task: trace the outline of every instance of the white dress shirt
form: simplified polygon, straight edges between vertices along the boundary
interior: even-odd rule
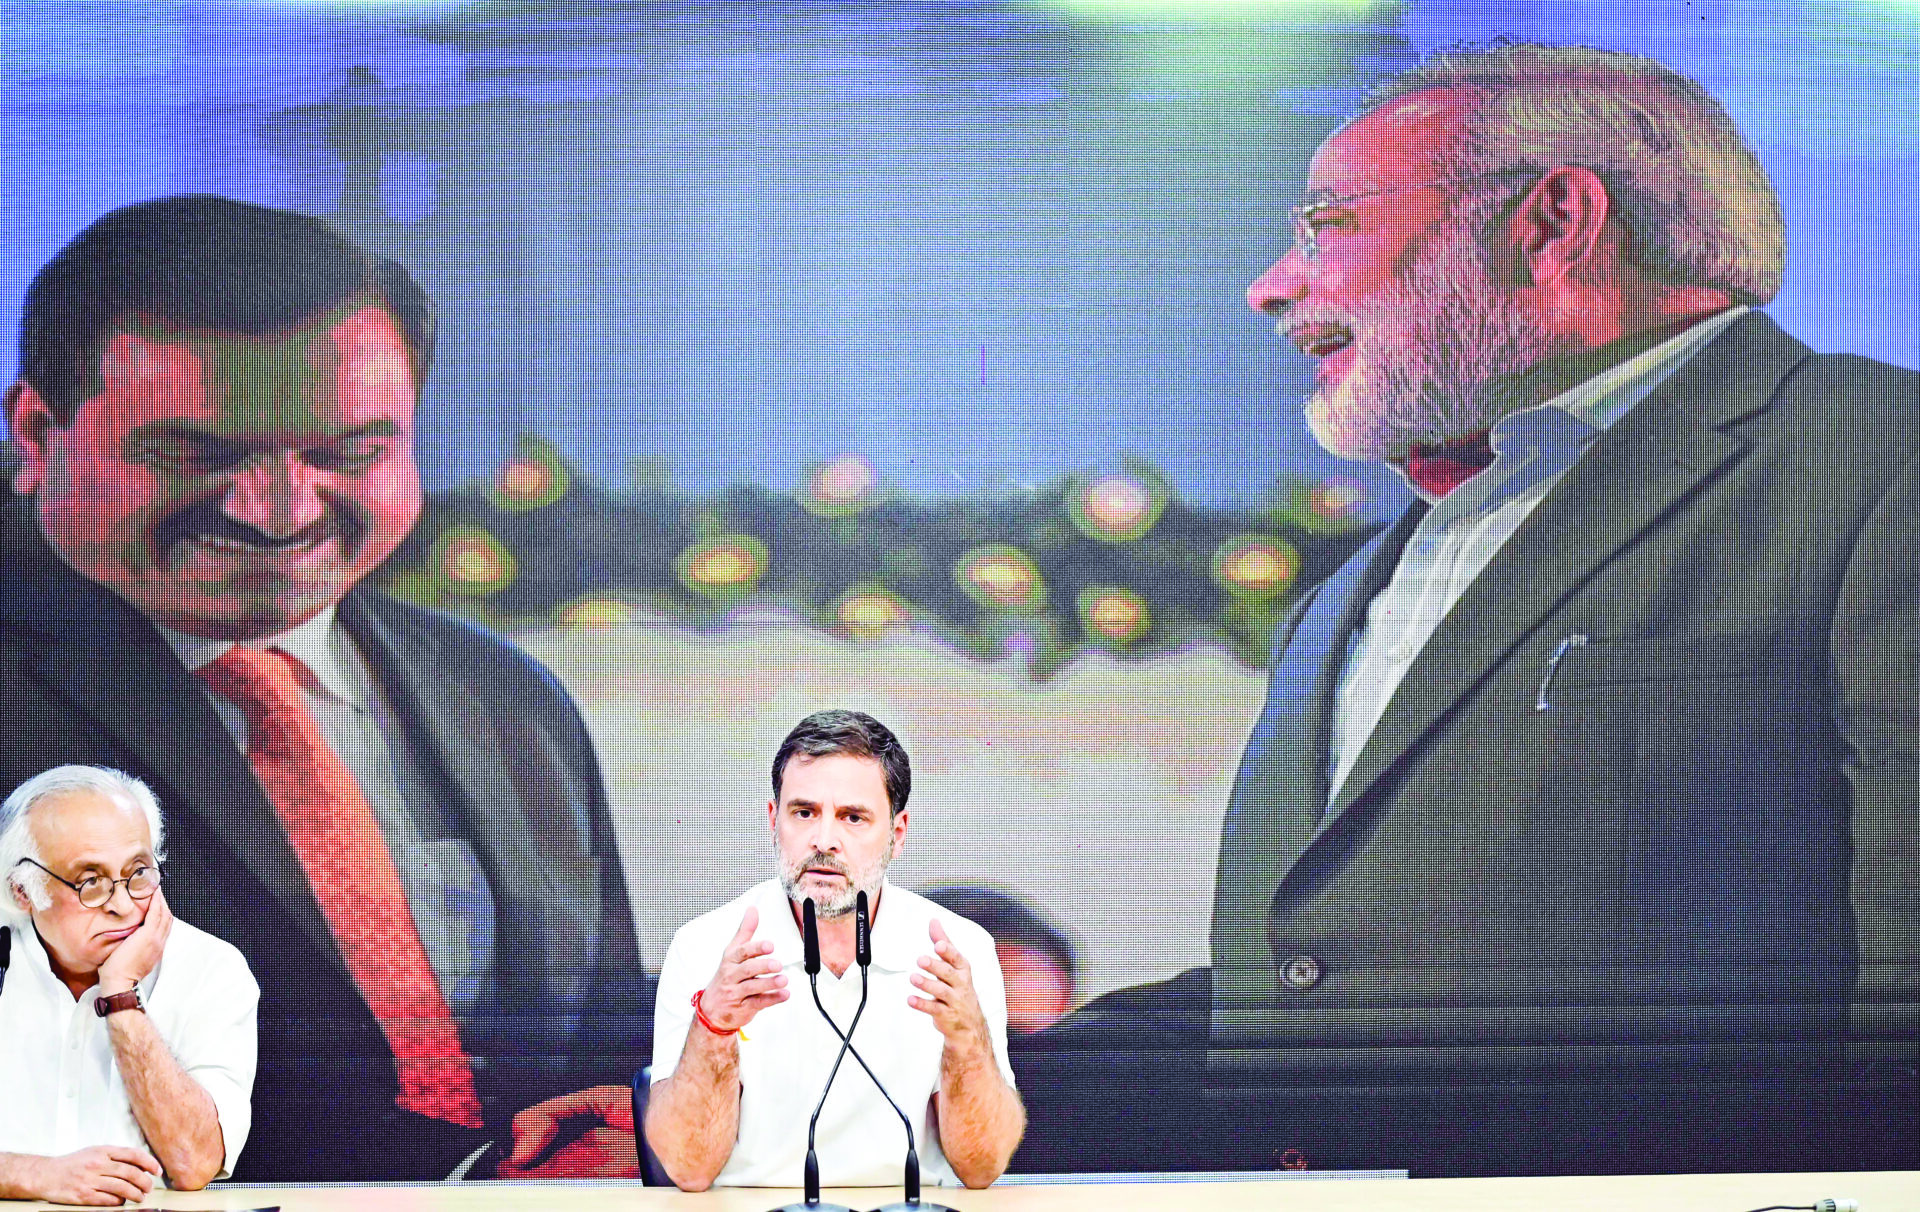
[[[485,1003],[494,967],[495,924],[490,886],[472,846],[450,818],[452,807],[435,779],[412,752],[404,726],[366,660],[329,606],[311,619],[277,635],[246,641],[247,648],[281,650],[301,662],[297,675],[304,704],[326,740],[350,771],[375,815],[394,860],[418,933],[443,994],[457,1018]],[[193,673],[223,656],[235,643],[156,627],[186,668]],[[203,685],[203,692],[242,753],[246,749],[249,725],[242,709]]]
[[[13,923],[11,962],[0,990],[0,1152],[55,1157],[96,1145],[121,1145],[151,1150],[135,1118],[104,1020],[94,1011],[97,985],[76,998],[54,972],[33,926]],[[160,963],[137,984],[146,1013],[180,1067],[212,1097],[226,1151],[218,1179],[231,1174],[251,1127],[250,1100],[257,1056],[256,1017],[259,989],[238,949],[175,918]]]
[[[689,998],[710,982],[749,905],[758,908],[757,940],[770,941],[788,979],[789,1000],[758,1012],[739,1042],[741,1097],[738,1137],[716,1186],[799,1186],[802,1182],[808,1123],[841,1045],[813,1002],[804,965],[802,938],[779,880],[757,884],[735,900],[680,927],[668,949],[658,984],[651,1079],[657,1083],[673,1073],[694,1020]],[[993,940],[981,927],[897,885],[884,882],[872,930],[872,961],[866,1007],[852,1041],[913,1125],[925,1183],[959,1185],[941,1147],[934,1110],[944,1041],[929,1015],[908,1005],[918,991],[909,981],[920,957],[934,954],[928,923],[936,917],[971,967],[974,989],[988,1024],[1000,1073],[1011,1087],[1014,1078],[1007,1054],[1005,994]],[[824,1186],[887,1186],[901,1183],[907,1141],[900,1120],[850,1054],[840,1067],[818,1123],[816,1146]],[[860,999],[861,971],[852,964],[840,978],[823,966],[818,978],[821,1002],[843,1030],[852,1020]]]
[[[1489,438],[1496,457],[1487,468],[1437,500],[1415,486],[1414,492],[1433,503],[1410,537],[1389,584],[1371,602],[1365,623],[1353,637],[1334,706],[1330,750],[1330,801],[1337,796],[1399,684],[1439,624],[1507,540],[1595,439],[1750,308],[1737,306],[1709,318],[1537,406],[1508,414],[1492,427]]]

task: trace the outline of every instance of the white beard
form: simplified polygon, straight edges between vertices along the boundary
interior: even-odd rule
[[[1288,324],[1327,323],[1343,325],[1353,334],[1353,361],[1337,383],[1317,389],[1304,403],[1309,428],[1322,446],[1338,457],[1362,462],[1402,459],[1412,445],[1438,443],[1487,429],[1505,414],[1532,403],[1519,380],[1523,373],[1557,351],[1558,343],[1544,325],[1517,305],[1511,292],[1492,282],[1486,253],[1465,223],[1455,222],[1403,274],[1343,315],[1301,311]]]
[[[870,904],[877,899],[879,889],[893,858],[893,847],[889,844],[865,869],[855,870],[847,863],[818,852],[805,854],[790,863],[775,841],[775,850],[782,886],[789,901],[797,905],[810,896],[815,899],[816,915],[821,918],[843,917],[854,912],[859,891],[867,891]],[[826,866],[839,870],[847,879],[847,885],[842,892],[831,897],[804,889],[801,884],[804,872],[810,866]]]

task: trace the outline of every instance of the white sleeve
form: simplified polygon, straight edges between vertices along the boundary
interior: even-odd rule
[[[251,1093],[257,1064],[257,1012],[260,990],[239,950],[207,935],[202,942],[212,946],[198,987],[189,995],[193,1012],[180,1016],[168,1044],[183,1071],[207,1092],[214,1103],[223,1138],[224,1160],[216,1179],[230,1176],[251,1131]]]
[[[650,1082],[657,1083],[672,1075],[677,1067],[693,1018],[691,996],[711,978],[712,970],[708,970],[703,978],[699,975],[697,963],[690,958],[686,926],[674,934],[662,964],[656,988]]]

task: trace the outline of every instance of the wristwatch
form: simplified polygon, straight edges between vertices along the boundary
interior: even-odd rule
[[[144,1012],[144,1007],[137,988],[112,995],[95,997],[94,1010],[98,1016],[104,1018],[113,1013],[124,1010],[139,1010]]]

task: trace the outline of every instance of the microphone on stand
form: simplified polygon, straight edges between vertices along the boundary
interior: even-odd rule
[[[833,1065],[809,1123],[804,1175],[804,1200],[800,1203],[785,1205],[773,1212],[855,1212],[849,1206],[821,1202],[819,1165],[815,1146],[817,1123],[837,1072],[850,1046],[850,1033],[843,1036],[820,1002],[817,985],[821,962],[815,902],[809,897],[802,903],[802,926],[805,968],[817,1007],[843,1041],[843,1046]],[[864,978],[861,999],[853,1023],[856,1027],[867,999]]]
[[[904,1165],[904,1200],[876,1208],[871,1212],[957,1212],[942,1204],[922,1202],[920,1192],[920,1167],[912,1123],[851,1043],[851,1030],[844,1038],[845,1046],[901,1120],[907,1136],[907,1150]],[[856,961],[861,969],[863,1005],[868,979],[868,970],[872,962],[869,902],[865,890],[857,894],[855,927]]]

